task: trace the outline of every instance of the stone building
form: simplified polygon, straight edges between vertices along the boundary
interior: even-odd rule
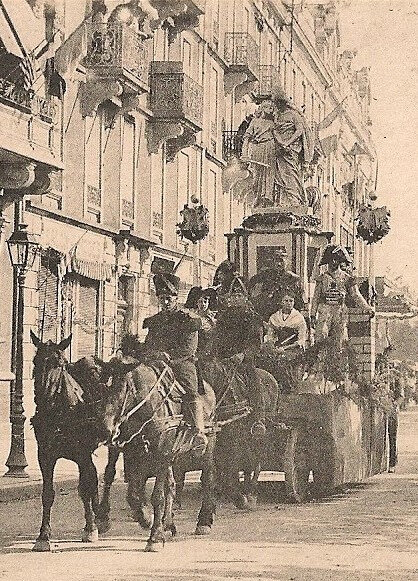
[[[352,248],[358,276],[373,277],[371,249],[355,238],[355,216],[360,205],[368,202],[374,188],[376,156],[370,134],[368,69],[355,70],[354,52],[342,49],[336,2],[287,2],[279,0],[147,0],[124,3],[118,0],[2,0],[0,5],[0,173],[2,244],[0,257],[3,299],[0,304],[0,372],[4,381],[9,381],[13,276],[4,242],[10,236],[15,219],[28,225],[28,230],[37,237],[41,251],[25,282],[24,349],[25,409],[29,417],[32,409],[30,328],[44,339],[58,340],[72,332],[71,360],[93,353],[108,359],[124,331],[140,333],[143,318],[156,308],[150,275],[159,269],[170,269],[179,262],[182,297],[193,284],[210,285],[216,265],[226,257],[226,233],[234,231],[251,210],[246,199],[238,197],[227,173],[237,152],[237,131],[245,117],[254,113],[258,103],[280,86],[303,114],[315,137],[315,163],[310,169],[305,186],[317,186],[319,194],[310,211],[320,218],[323,230],[334,233],[334,241]],[[209,210],[210,228],[208,237],[198,245],[187,244],[175,232],[181,209],[195,197]],[[1,440],[7,439],[7,389],[2,389]]]

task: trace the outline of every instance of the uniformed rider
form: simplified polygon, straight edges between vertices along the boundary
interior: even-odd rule
[[[161,310],[156,314],[144,320],[143,327],[149,329],[145,341],[145,346],[152,351],[164,352],[168,354],[175,377],[186,392],[183,399],[184,403],[188,406],[193,427],[196,431],[193,441],[193,447],[203,453],[207,444],[207,439],[204,433],[204,418],[203,405],[198,393],[198,378],[195,358],[198,345],[198,333],[202,326],[201,319],[191,311],[179,306],[178,301],[179,278],[172,273],[159,273],[154,275],[154,284]]]
[[[265,257],[265,262],[262,268],[249,280],[248,290],[251,301],[257,313],[267,322],[272,314],[276,312],[281,306],[284,295],[287,290],[291,290],[294,300],[294,308],[302,313],[306,313],[306,308],[303,290],[300,279],[296,274],[287,269],[287,253],[285,248],[281,248],[280,251]]]

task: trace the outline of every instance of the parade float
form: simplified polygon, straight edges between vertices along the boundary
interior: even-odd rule
[[[360,482],[387,469],[386,422],[385,407],[376,395],[377,381],[374,377],[374,322],[369,311],[356,307],[347,307],[348,340],[342,350],[335,346],[332,337],[321,363],[308,373],[293,374],[291,389],[279,395],[277,408],[269,411],[267,437],[261,471],[284,472],[287,494],[296,502],[329,494],[339,487]],[[282,253],[287,254],[289,270],[299,277],[306,303],[305,318],[310,319],[315,282],[322,271],[321,260],[325,249],[335,240],[333,232],[324,231],[321,222],[322,195],[311,176],[315,174],[315,141],[303,117],[280,91],[269,104],[280,111],[277,117],[265,103],[258,111],[251,122],[241,134],[237,155],[232,156],[224,172],[224,190],[247,201],[250,211],[240,227],[227,234],[228,257],[245,281],[275,264]],[[389,230],[386,207],[381,213],[362,207],[358,217],[358,236],[370,244],[382,237]],[[311,327],[306,356],[313,347],[315,331]],[[291,142],[296,126],[300,127],[299,136]]]

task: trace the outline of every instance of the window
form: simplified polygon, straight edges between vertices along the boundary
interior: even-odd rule
[[[189,155],[181,151],[178,156],[178,180],[177,178],[178,186],[178,211],[181,211],[183,209],[184,205],[188,203],[190,199],[190,160]]]
[[[93,117],[89,116],[85,116],[85,166],[84,170],[85,178],[86,206],[86,215],[94,221],[101,222],[102,200],[102,149],[103,145],[102,124],[102,111],[98,110]]]
[[[129,226],[133,224],[134,218],[135,175],[135,165],[136,160],[135,151],[135,121],[131,118],[123,118],[123,125],[122,148],[120,175],[120,189],[121,209],[122,223]]]
[[[211,88],[213,97],[211,101],[211,107],[210,111],[211,117],[211,123],[210,130],[212,136],[217,136],[218,130],[217,132],[218,126],[218,91],[219,87],[218,76],[218,71],[214,68],[212,68]]]
[[[122,337],[128,333],[133,331],[132,327],[133,317],[134,287],[134,277],[120,276],[118,280],[117,309],[116,334],[116,346],[120,345]]]
[[[271,66],[272,64],[273,66],[273,44],[271,40],[270,42],[269,40],[268,45],[267,64]]]
[[[76,327],[77,347],[77,358],[81,358],[93,354],[98,355],[98,334],[99,312],[99,282],[85,277],[80,276],[78,286],[78,297],[75,315],[73,323]]]
[[[185,39],[183,39],[182,48],[182,53],[183,69],[186,74],[190,76],[191,75],[192,55],[191,46],[190,42]]]
[[[46,254],[41,256],[40,267],[38,273],[38,295],[39,299],[38,308],[38,335],[44,343],[50,339],[57,343],[59,336],[59,325],[60,321],[59,312],[59,303],[58,268],[56,260],[51,255],[50,251]]]
[[[244,8],[244,32],[249,33],[250,29],[250,13],[248,9],[246,8]]]
[[[305,81],[302,81],[302,104],[303,112],[305,112],[306,108],[306,95],[307,97],[306,90],[306,85]]]
[[[217,175],[215,171],[209,169],[208,176],[208,198],[209,222],[209,234],[215,237],[216,229],[216,201],[217,179]]]

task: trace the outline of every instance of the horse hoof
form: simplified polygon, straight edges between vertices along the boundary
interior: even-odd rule
[[[51,550],[51,544],[49,540],[37,539],[32,549],[33,552],[50,552]]]
[[[91,543],[97,542],[99,537],[98,538],[99,532],[97,528],[92,531],[89,531],[83,530],[82,538],[82,542]]]
[[[98,530],[99,535],[107,533],[111,528],[111,524],[110,520],[96,520],[96,523]]]
[[[177,529],[175,524],[171,524],[171,525],[164,529],[165,534],[167,538],[171,538],[175,537],[177,533]]]
[[[195,535],[201,536],[205,536],[210,534],[211,532],[211,527],[207,525],[197,525],[195,532]]]
[[[249,495],[247,498],[248,503],[247,504],[247,508],[250,510],[255,510],[257,506],[257,497],[255,496]]]
[[[236,508],[243,510],[248,508],[248,500],[246,496],[242,495],[237,500],[235,504]]]
[[[148,541],[144,550],[146,552],[151,552],[155,553],[160,551],[160,550],[164,548],[164,542],[162,541],[155,542],[153,541]]]

